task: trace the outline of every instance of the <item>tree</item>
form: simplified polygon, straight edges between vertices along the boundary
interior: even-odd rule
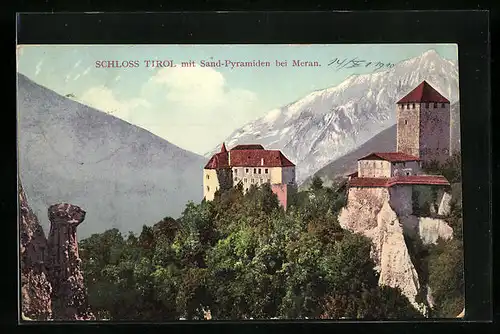
[[[315,191],[323,189],[323,181],[319,176],[315,175],[312,180],[312,182],[310,188],[311,191]]]
[[[454,317],[461,312],[464,307],[464,269],[463,260],[464,256],[462,242],[461,240],[452,239],[447,241],[439,240],[437,245],[431,248],[429,259],[429,285],[431,289],[434,302],[433,315],[440,317]]]
[[[203,201],[199,204],[188,203],[179,219],[167,217],[151,227],[144,226],[138,237],[130,233],[125,240],[116,229],[92,237],[81,242],[85,274],[92,307],[97,315],[114,320],[162,321],[181,318],[200,319],[208,309],[214,319],[243,319],[347,317],[362,318],[413,316],[415,311],[399,291],[378,287],[378,278],[370,258],[371,243],[367,238],[341,230],[337,218],[346,190],[341,187],[325,187],[316,182],[314,189],[300,193],[294,206],[285,212],[268,184],[254,186],[244,195],[241,187],[222,192],[212,201]]]

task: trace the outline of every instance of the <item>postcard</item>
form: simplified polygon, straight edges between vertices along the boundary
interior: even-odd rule
[[[135,321],[317,319],[396,320],[464,317],[465,307],[463,263],[459,72],[457,44],[167,45],[17,45],[18,158],[20,269],[20,314],[25,321]]]

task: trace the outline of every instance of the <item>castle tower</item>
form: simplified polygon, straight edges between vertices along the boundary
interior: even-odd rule
[[[444,162],[451,154],[451,135],[450,112],[450,101],[443,96],[424,80],[423,82],[403,98],[397,102],[397,108],[396,112],[397,120],[397,151],[418,157],[425,163],[433,161]]]

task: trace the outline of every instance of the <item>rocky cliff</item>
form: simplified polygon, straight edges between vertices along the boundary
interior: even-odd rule
[[[47,240],[37,218],[29,207],[26,196],[19,181],[19,202],[20,212],[19,216],[21,287],[21,319],[26,320],[91,320],[95,319],[90,311],[86,300],[87,296],[80,267],[81,261],[78,254],[78,247],[76,239],[76,227],[84,220],[85,212],[80,208],[70,204],[57,204],[50,207],[48,213],[51,224],[50,234]]]
[[[420,238],[423,244],[436,243],[439,238],[446,240],[453,237],[453,229],[442,219],[415,216],[410,214],[404,214],[406,210],[401,207],[401,200],[387,190],[382,188],[374,188],[372,189],[353,189],[349,190],[348,205],[341,210],[339,217],[339,222],[342,227],[356,233],[362,233],[373,241],[372,257],[376,265],[375,269],[379,272],[379,284],[399,288],[409,300],[422,314],[426,315],[428,306],[432,306],[428,287],[421,286],[418,273],[412,260],[405,238]],[[418,299],[418,295],[426,295],[427,303]],[[446,204],[442,204],[442,211],[448,213],[449,209]],[[446,194],[446,203],[449,203],[449,196]]]
[[[19,182],[18,191],[20,213],[19,211],[20,253],[20,268],[22,312],[22,316],[34,320],[45,320],[50,319],[52,315],[51,292],[52,292],[51,285],[48,280],[46,267],[44,261],[47,254],[47,241],[45,237],[44,232],[36,217],[28,205],[26,197],[21,185]]]
[[[49,280],[52,286],[52,297],[54,301],[54,319],[63,320],[95,320],[94,315],[90,311],[87,301],[87,292],[84,283],[76,236],[76,227],[84,220],[86,213],[80,207],[65,203],[50,206],[48,210],[48,214],[51,225],[48,241],[48,266]]]

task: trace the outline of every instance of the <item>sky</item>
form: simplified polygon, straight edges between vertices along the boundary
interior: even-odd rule
[[[446,59],[458,61],[458,47],[454,44],[336,44],[332,45],[17,45],[18,71],[35,82],[56,92],[141,127],[163,138],[180,147],[204,155],[236,129],[276,108],[289,104],[316,90],[335,86],[351,75],[385,70],[401,61],[418,56],[432,48]],[[202,67],[202,62],[218,60],[235,62],[270,61],[271,67]],[[176,67],[150,67],[151,60],[166,61],[171,60]],[[116,65],[126,62],[139,66],[105,68],[99,65],[114,60]],[[311,67],[292,66],[294,60],[317,62],[321,66]],[[335,59],[346,64],[352,59],[358,60],[358,67],[329,65]],[[191,61],[195,63],[195,67],[182,67],[181,62]],[[276,66],[276,61],[287,61],[287,66]]]

